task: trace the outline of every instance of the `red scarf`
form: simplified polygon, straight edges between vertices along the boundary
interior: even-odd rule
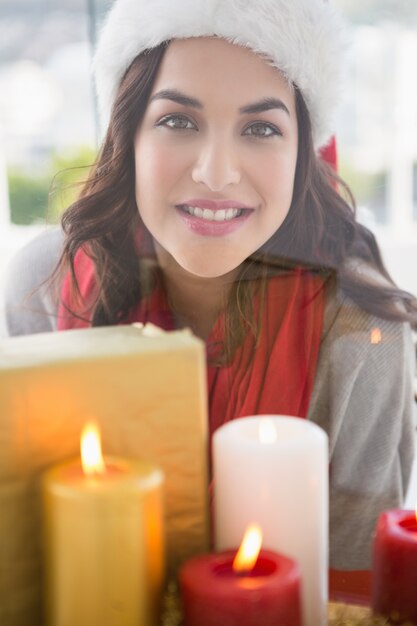
[[[242,346],[237,349],[230,367],[208,367],[210,416],[210,426],[211,434],[221,425],[232,419],[249,415],[279,414],[303,417],[307,415],[315,374],[322,330],[323,314],[323,280],[302,269],[269,279],[262,315],[260,339],[256,348],[254,336],[249,332]],[[213,332],[222,337],[221,328],[217,325]]]
[[[314,380],[322,330],[324,295],[323,280],[307,271],[299,269],[269,279],[262,313],[260,341],[254,350],[254,337],[249,332],[243,344],[238,348],[230,365],[221,367],[208,365],[208,378],[210,435],[224,423],[234,418],[258,414],[280,414],[306,417]],[[80,249],[75,257],[75,270],[83,303],[82,310],[71,295],[71,277],[69,271],[64,280],[58,322],[58,330],[88,327],[92,324],[87,320],[74,317],[67,310],[78,311],[85,315],[85,303],[92,302],[95,290],[94,262]],[[175,329],[174,318],[162,288],[156,288],[151,295],[140,303],[126,322],[151,322],[167,330]],[[207,340],[207,352],[210,356],[223,337],[224,319],[221,315]],[[255,302],[255,315],[260,304],[258,298]]]

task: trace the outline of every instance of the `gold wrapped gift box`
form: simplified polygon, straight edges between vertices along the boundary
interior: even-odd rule
[[[192,555],[208,550],[207,477],[207,406],[204,344],[185,330],[167,333],[144,330],[133,325],[34,335],[0,341],[0,625],[5,626],[34,626],[41,623],[41,516],[38,478],[45,469],[68,458],[79,456],[79,442],[82,426],[89,419],[96,419],[101,427],[104,454],[149,460],[159,465],[165,473],[167,547],[169,572],[174,573],[181,562]]]

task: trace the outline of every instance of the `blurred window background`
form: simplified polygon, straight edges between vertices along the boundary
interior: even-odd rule
[[[90,74],[91,57],[97,29],[112,0],[0,0],[0,290],[7,261],[11,255],[48,222],[55,222],[77,192],[71,185],[85,177],[87,166],[94,160],[98,134],[94,95]],[[417,293],[417,81],[415,67],[417,56],[417,0],[329,0],[341,9],[352,25],[352,44],[344,105],[339,119],[337,132],[340,172],[351,187],[357,200],[359,219],[374,231],[382,248],[386,263],[400,286]]]
[[[329,0],[343,11],[352,25],[352,42],[344,103],[339,120],[337,132],[340,174],[350,185],[358,204],[358,219],[370,228],[376,235],[383,252],[384,259],[393,277],[400,286],[417,294],[417,73],[415,68],[417,56],[417,0]]]
[[[8,260],[13,253],[45,226],[45,222],[54,223],[59,219],[59,215],[75,196],[78,190],[70,185],[86,177],[86,167],[94,161],[98,133],[95,109],[94,92],[90,72],[91,58],[99,21],[111,4],[111,0],[0,0],[0,290]]]

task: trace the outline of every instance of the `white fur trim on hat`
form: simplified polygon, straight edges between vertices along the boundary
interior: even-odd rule
[[[312,124],[314,146],[318,148],[326,144],[334,130],[335,114],[340,95],[343,59],[347,41],[343,21],[326,0],[115,0],[102,29],[93,65],[100,112],[103,121],[107,123],[121,79],[135,57],[144,50],[153,48],[166,40],[204,36],[218,36],[236,44],[247,47],[264,56],[300,89],[308,108]]]

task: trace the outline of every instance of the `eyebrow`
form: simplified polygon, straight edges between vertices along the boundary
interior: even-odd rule
[[[270,97],[269,98],[265,98],[257,102],[247,105],[243,107],[239,108],[239,112],[244,114],[248,114],[259,113],[274,109],[283,110],[290,116],[290,113],[287,107],[281,99]]]
[[[198,109],[204,109],[203,104],[198,100],[194,98],[187,96],[176,90],[166,89],[167,90],[162,90],[153,95],[150,101],[152,102],[156,100],[167,99],[184,106],[187,106]]]
[[[259,113],[275,109],[282,110],[290,116],[290,112],[284,102],[277,98],[269,97],[239,108],[239,112],[242,114],[250,114]],[[181,105],[203,110],[204,106],[199,100],[186,95],[174,89],[165,89],[167,90],[162,90],[153,95],[150,101],[152,102],[157,100],[166,99]]]

